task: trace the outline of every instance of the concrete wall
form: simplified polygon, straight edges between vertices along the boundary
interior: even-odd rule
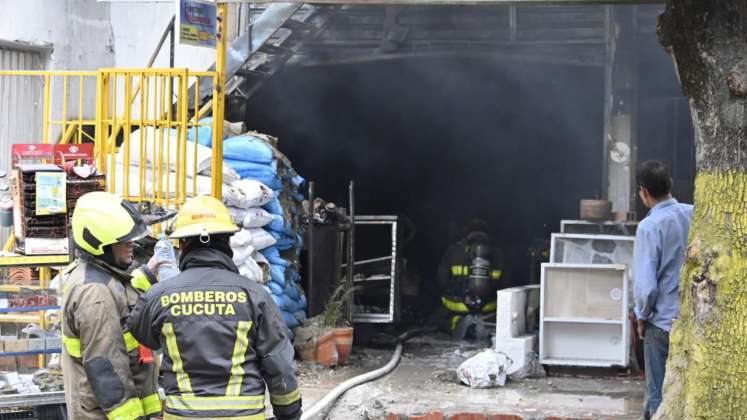
[[[110,22],[110,5],[93,0],[0,0],[0,8],[2,15],[0,26],[0,40],[37,44],[46,44],[52,46],[52,52],[48,55],[45,65],[47,69],[62,70],[74,69],[79,70],[91,70],[114,65],[114,44]]]
[[[46,69],[61,70],[93,70],[104,67],[144,67],[175,10],[174,1],[132,2],[100,2],[93,0],[0,0],[0,40],[50,46],[54,50],[48,55],[45,65]],[[215,54],[214,49],[177,45],[175,51],[175,67],[188,67],[195,70],[205,70],[214,62]],[[235,37],[240,13],[242,22],[246,21],[248,5],[231,4],[229,8],[229,42]],[[169,63],[168,40],[154,65],[167,67]]]
[[[116,66],[121,68],[145,66],[175,11],[174,2],[149,2],[137,3],[117,2],[111,3],[111,23],[114,33]],[[215,62],[215,49],[177,44],[175,48],[175,67],[184,67],[199,71],[206,70]],[[228,38],[229,42],[235,37],[240,6],[242,17],[244,23],[248,5],[229,4]],[[153,67],[169,67],[169,43],[167,39]]]

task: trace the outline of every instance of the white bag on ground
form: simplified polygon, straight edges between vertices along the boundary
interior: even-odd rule
[[[510,362],[505,354],[496,351],[492,349],[487,349],[462,363],[457,370],[458,379],[463,383],[473,388],[488,388],[501,386],[505,386],[507,368]]]
[[[242,226],[246,228],[260,228],[265,226],[273,221],[273,217],[270,213],[265,210],[257,207],[253,208],[247,209],[244,217],[242,221]]]

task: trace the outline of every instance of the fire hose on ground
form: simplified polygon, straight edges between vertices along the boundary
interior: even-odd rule
[[[401,359],[403,348],[403,344],[409,339],[421,333],[428,331],[428,329],[418,329],[403,333],[397,339],[397,344],[393,356],[387,364],[380,368],[352,378],[347,380],[336,387],[323,398],[302,414],[301,420],[314,420],[325,419],[327,415],[338,399],[347,391],[355,387],[380,378],[390,373],[399,363]]]

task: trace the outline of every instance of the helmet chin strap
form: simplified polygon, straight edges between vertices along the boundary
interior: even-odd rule
[[[98,257],[106,263],[121,270],[126,270],[129,268],[130,264],[125,265],[118,263],[114,257],[111,244],[104,247],[104,253],[102,256]]]

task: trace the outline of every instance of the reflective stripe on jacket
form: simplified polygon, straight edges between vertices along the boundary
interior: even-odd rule
[[[132,276],[97,259],[86,256],[75,261],[63,274],[63,364],[66,400],[69,418],[86,420],[95,419],[128,420],[159,413],[161,406],[157,393],[157,367],[153,364],[140,364],[139,359],[139,344],[125,326],[130,308],[137,300],[137,292],[129,283]]]
[[[285,333],[285,325],[275,304],[266,290],[259,284],[240,275],[230,256],[223,252],[208,248],[200,248],[184,254],[180,265],[181,273],[176,277],[152,287],[150,291],[141,296],[130,317],[129,324],[133,334],[138,340],[150,348],[163,350],[163,385],[166,396],[165,419],[197,418],[246,419],[264,419],[265,405],[264,398],[266,385],[269,390],[275,416],[278,420],[299,419],[301,412],[301,398],[297,383],[293,349]]]

